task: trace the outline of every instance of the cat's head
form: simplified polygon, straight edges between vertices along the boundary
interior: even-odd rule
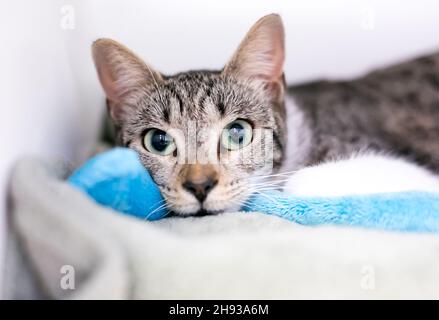
[[[284,96],[285,86],[283,73],[284,51],[284,34],[281,18],[274,14],[262,18],[251,28],[230,60],[221,71],[191,71],[169,76],[162,75],[122,45],[110,39],[99,39],[93,45],[93,56],[101,83],[107,96],[109,112],[116,128],[120,143],[137,151],[143,164],[149,171],[162,192],[168,208],[177,214],[188,215],[203,213],[214,213],[230,210],[238,210],[249,195],[263,185],[253,178],[269,173],[281,165],[286,138]]]

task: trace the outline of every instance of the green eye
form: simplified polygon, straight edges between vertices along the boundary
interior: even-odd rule
[[[247,121],[243,120],[236,120],[226,126],[223,130],[221,137],[221,143],[224,148],[231,150],[236,150],[242,148],[246,146],[251,142],[252,138],[252,127]]]
[[[164,156],[168,155],[175,151],[176,147],[175,143],[172,137],[164,131],[157,129],[151,129],[147,131],[144,137],[144,145],[147,150],[152,153]]]

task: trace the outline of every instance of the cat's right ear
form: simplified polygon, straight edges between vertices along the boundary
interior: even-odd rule
[[[92,52],[99,79],[107,97],[110,115],[116,121],[121,121],[123,117],[127,112],[126,108],[130,108],[147,92],[156,86],[162,81],[162,76],[147,65],[138,57],[126,47],[116,41],[109,39],[99,39],[92,44]]]

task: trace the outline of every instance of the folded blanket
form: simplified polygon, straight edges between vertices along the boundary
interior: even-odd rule
[[[68,174],[62,168],[27,159],[19,163],[13,172],[11,196],[13,204],[12,215],[13,229],[19,238],[25,263],[29,264],[34,281],[48,298],[71,298],[202,299],[241,298],[245,299],[344,298],[439,298],[439,237],[433,234],[393,233],[341,227],[307,227],[265,214],[230,213],[216,216],[199,218],[173,218],[150,222],[120,214],[97,204],[87,196],[62,180]],[[63,290],[60,285],[63,265],[71,265],[76,272],[75,290]],[[22,278],[16,268],[9,268],[5,278],[11,281]],[[14,297],[22,283],[13,282],[6,297]],[[9,250],[9,256],[17,253]]]
[[[344,225],[386,230],[417,232],[439,232],[439,194],[423,192],[407,192],[337,197],[297,197],[278,192],[267,192],[264,196],[259,195],[252,198],[244,208],[248,211],[257,211],[275,215],[305,225],[318,225],[325,224]]]

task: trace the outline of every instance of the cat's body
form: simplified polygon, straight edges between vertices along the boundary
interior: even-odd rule
[[[346,157],[353,153],[363,150],[392,153],[418,163],[434,171],[439,172],[439,53],[413,60],[371,73],[358,79],[338,82],[332,81],[320,81],[288,88],[288,94],[292,99],[286,103],[290,118],[299,117],[297,113],[302,112],[301,130],[310,136],[301,138],[309,141],[302,146],[302,165],[310,165],[340,157]],[[296,145],[287,159],[286,168],[294,169],[297,165],[294,153],[298,151]],[[295,140],[293,136],[288,140]]]
[[[367,75],[357,80],[338,82],[323,81],[288,88],[285,84],[283,72],[284,52],[283,26],[279,15],[269,15],[259,20],[250,30],[231,59],[221,71],[191,71],[165,77],[117,42],[107,39],[97,40],[93,46],[93,53],[99,77],[108,99],[109,113],[117,130],[119,143],[138,151],[141,160],[160,188],[169,209],[180,215],[209,214],[239,209],[251,193],[280,187],[273,182],[267,181],[280,176],[267,175],[269,170],[290,172],[330,160],[348,157],[360,151],[384,152],[404,157],[439,173],[439,54],[408,62]],[[394,160],[402,181],[412,181],[421,171],[427,185],[432,175],[424,169],[412,170],[405,176],[399,162]],[[306,184],[320,184],[312,169]],[[363,159],[352,159],[357,169],[362,171]],[[392,160],[381,162],[385,170],[392,168]],[[256,149],[270,150],[270,153],[256,153]],[[382,171],[376,170],[376,178],[382,179]],[[412,187],[419,188],[423,180],[418,180]],[[262,133],[270,130],[272,140]],[[347,191],[355,186],[346,185],[343,189]],[[368,170],[369,181],[374,180]]]

